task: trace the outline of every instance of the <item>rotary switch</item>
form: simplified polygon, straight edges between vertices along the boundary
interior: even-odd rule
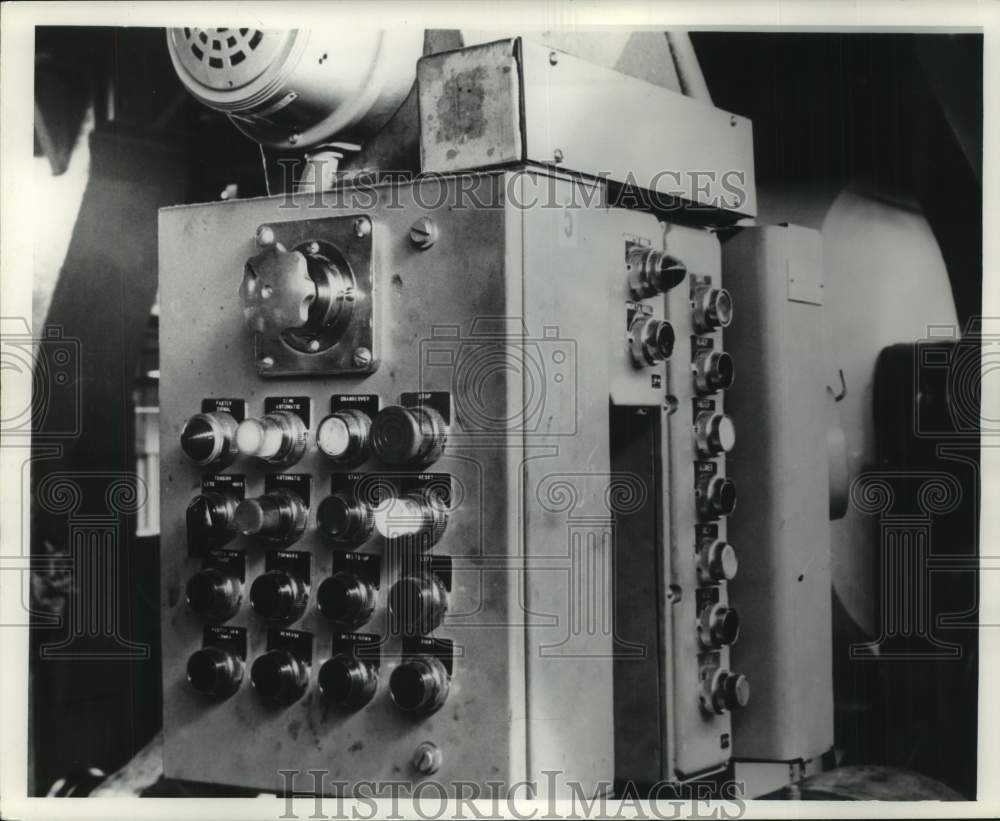
[[[720,603],[705,606],[698,620],[698,634],[699,640],[704,647],[711,649],[731,645],[738,639],[740,631],[740,619],[737,610]]]
[[[419,405],[414,407],[392,406],[386,407],[377,414],[371,426],[371,447],[378,459],[389,465],[427,466],[437,460],[443,452],[447,437],[447,426],[441,414],[431,407]]]
[[[216,411],[208,413],[199,413],[187,420],[181,432],[180,441],[182,451],[191,462],[199,466],[222,468],[232,463],[238,454],[236,442],[237,422],[231,414],[223,411]]]
[[[317,602],[320,612],[329,619],[346,627],[357,627],[368,621],[374,610],[376,602],[376,593],[373,585],[346,571],[339,571],[321,583],[317,591]]]
[[[705,584],[713,584],[725,581],[730,581],[736,576],[738,569],[738,559],[734,547],[725,541],[708,539],[701,544],[698,553],[697,571],[701,582]]]
[[[309,593],[308,582],[285,570],[271,570],[257,577],[251,586],[250,593],[250,604],[254,611],[266,621],[277,624],[289,624],[297,620],[305,610]]]
[[[333,346],[350,323],[357,297],[354,277],[346,264],[335,262],[336,250],[324,243],[311,242],[289,252],[279,243],[271,244],[256,256],[247,261],[239,293],[247,328],[269,340],[279,339],[299,353],[320,353]]]
[[[720,328],[728,328],[733,318],[733,302],[731,294],[726,289],[717,289],[706,286],[696,289],[692,297],[693,321],[696,330],[701,333],[708,333]]]
[[[214,698],[225,698],[235,694],[243,680],[245,667],[243,660],[229,650],[209,645],[197,651],[189,657],[187,665],[187,677],[190,684],[197,691]]]
[[[390,590],[388,598],[388,609],[402,633],[410,635],[430,633],[442,623],[447,609],[448,593],[439,577],[431,573],[421,573],[414,575],[407,575],[398,580]]]
[[[411,543],[423,550],[428,549],[439,540],[447,525],[448,513],[443,503],[432,494],[416,493],[384,500],[374,512],[374,527],[386,540],[397,540]]]
[[[317,448],[328,458],[339,464],[350,466],[359,464],[365,460],[368,448],[371,420],[367,414],[357,409],[343,409],[326,416],[318,425],[316,435]]]
[[[249,418],[240,423],[236,431],[236,445],[240,453],[260,460],[272,466],[284,468],[296,463],[305,452],[308,436],[304,422],[297,414],[286,411],[276,411],[259,418]]]
[[[706,685],[701,697],[702,706],[710,713],[721,714],[746,707],[750,700],[750,683],[745,675],[733,673],[725,669],[717,669],[706,681]]]
[[[693,366],[695,386],[699,394],[709,394],[721,390],[729,389],[734,382],[735,370],[733,359],[730,354],[720,351],[708,351],[700,354],[696,357]]]
[[[214,621],[225,621],[232,617],[238,610],[242,600],[243,583],[234,576],[224,573],[216,568],[205,568],[191,576],[186,586],[186,600],[191,610],[204,618]]]
[[[317,509],[317,523],[320,533],[326,538],[334,542],[349,544],[359,544],[367,539],[374,527],[375,521],[374,511],[366,502],[352,497],[345,492],[337,492],[323,499]]]
[[[258,695],[265,701],[279,705],[289,705],[300,699],[305,694],[308,684],[308,666],[304,661],[290,651],[282,649],[273,649],[256,658],[251,668],[251,682]]]
[[[433,656],[417,656],[404,659],[393,671],[390,677],[389,685],[392,698],[397,707],[405,712],[418,713],[432,713],[441,707],[447,698],[450,687],[450,678],[444,665],[439,659]]]
[[[280,489],[265,494],[259,497],[244,499],[236,508],[234,516],[235,527],[242,535],[255,536],[271,541],[288,544],[299,538],[305,530],[308,513],[307,507],[299,495],[293,491]]]
[[[235,538],[238,533],[235,518],[238,502],[236,498],[222,492],[214,491],[207,491],[195,497],[189,504],[186,510],[186,525],[189,548],[197,556],[222,547]]]
[[[735,444],[735,428],[731,419],[723,413],[703,412],[696,417],[694,426],[697,449],[702,456],[711,457],[731,451]]]
[[[328,660],[321,666],[318,675],[318,681],[321,693],[327,701],[342,709],[357,710],[369,703],[375,695],[378,684],[378,672],[374,665],[347,654],[340,654]]]
[[[735,509],[737,498],[735,483],[731,480],[723,477],[706,475],[700,479],[696,487],[696,500],[698,512],[703,520],[713,520],[723,516],[730,516]]]

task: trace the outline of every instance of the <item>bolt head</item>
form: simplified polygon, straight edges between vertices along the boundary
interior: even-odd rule
[[[256,241],[259,246],[263,247],[273,245],[275,242],[275,237],[273,229],[269,226],[263,225],[257,229],[256,236]]]
[[[430,775],[438,771],[442,762],[442,755],[440,750],[433,742],[425,741],[418,745],[414,752],[411,762],[414,769],[422,775]]]
[[[360,368],[369,366],[373,360],[373,355],[371,350],[365,347],[358,347],[353,353],[353,362],[355,366]]]
[[[359,238],[363,238],[371,234],[372,228],[371,221],[366,217],[360,217],[354,220],[353,226],[354,234]]]

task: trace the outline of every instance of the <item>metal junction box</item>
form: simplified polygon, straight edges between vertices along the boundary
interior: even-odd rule
[[[528,778],[543,794],[600,793],[617,777],[677,781],[724,767],[732,752],[729,710],[746,702],[746,680],[729,673],[728,646],[738,630],[726,603],[733,558],[722,549],[731,490],[724,473],[733,425],[723,413],[718,354],[722,354],[719,245],[707,231],[663,224],[647,213],[604,207],[594,187],[529,166],[509,170],[323,193],[165,209],[160,214],[162,579],[165,770],[167,777],[287,790],[283,769],[302,773],[295,789],[315,789],[307,770],[327,772],[322,790],[351,792],[358,781],[500,782],[502,792]]]

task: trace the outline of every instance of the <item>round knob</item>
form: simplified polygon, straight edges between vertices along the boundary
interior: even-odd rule
[[[197,553],[205,553],[225,545],[236,536],[235,514],[238,504],[235,498],[219,492],[209,491],[195,497],[189,504],[186,511],[187,534],[190,547]]]
[[[370,434],[372,450],[382,462],[392,465],[426,466],[438,459],[443,451],[447,437],[447,426],[442,416],[432,408],[424,406],[405,407],[399,406],[389,406],[378,413],[373,421]]]
[[[703,519],[709,520],[731,515],[735,509],[737,497],[735,483],[728,479],[716,476],[712,476],[699,484],[696,495],[698,511]]]
[[[739,636],[740,628],[740,620],[737,610],[720,603],[704,607],[699,621],[698,630],[700,642],[707,648],[716,648],[733,644]]]
[[[695,434],[697,448],[702,455],[711,457],[722,453],[731,451],[735,444],[735,428],[731,419],[723,413],[702,412],[698,415],[695,421]]]
[[[263,252],[247,262],[239,292],[246,323],[251,331],[265,333],[300,327],[308,322],[311,305],[317,299],[317,285],[310,276],[306,256],[297,251],[287,251],[278,243],[267,247]]]
[[[224,412],[199,413],[186,421],[181,433],[180,442],[182,450],[189,460],[200,467],[210,466],[223,467],[231,464],[238,454],[235,438],[237,424],[235,419],[231,414]]]
[[[292,704],[303,696],[308,686],[308,667],[300,658],[286,650],[271,650],[258,657],[252,665],[250,676],[252,685],[260,697],[266,701],[282,705]]]
[[[193,611],[204,618],[215,621],[225,621],[232,617],[238,610],[242,600],[242,583],[236,577],[226,574],[215,568],[206,568],[192,575],[186,584],[186,599],[189,606]]]
[[[304,422],[297,414],[278,410],[259,419],[249,418],[240,423],[236,430],[236,445],[240,453],[260,460],[270,465],[281,467],[287,467],[299,461],[305,451],[308,435]]]
[[[317,591],[317,602],[320,612],[329,619],[345,626],[356,627],[368,621],[374,610],[376,602],[375,590],[372,585],[345,571],[339,571],[322,582]]]
[[[706,333],[719,328],[726,328],[731,324],[733,316],[733,303],[731,294],[726,289],[716,289],[709,287],[703,287],[696,290],[693,300],[693,321],[697,332]]]
[[[351,498],[347,493],[336,493],[323,499],[317,509],[317,525],[321,534],[332,541],[340,543],[359,544],[367,539],[374,526],[374,513],[367,503]]]
[[[682,282],[687,275],[686,267],[680,260],[656,250],[636,246],[628,254],[626,269],[630,288],[635,297],[641,299],[664,293]]]
[[[301,579],[283,570],[271,570],[257,577],[251,586],[250,593],[250,604],[254,611],[266,621],[279,624],[290,624],[300,617],[305,610],[308,599],[308,585]]]
[[[439,578],[433,574],[406,575],[395,583],[389,592],[388,609],[403,633],[410,634],[426,634],[437,628],[442,622],[447,609],[447,591]]]
[[[317,447],[327,457],[337,463],[348,465],[360,464],[366,456],[371,425],[371,418],[363,412],[355,409],[347,409],[338,411],[325,417],[319,424],[316,434]]]
[[[433,496],[421,494],[414,494],[384,500],[374,512],[374,527],[384,539],[405,541],[419,550],[426,550],[439,540],[447,525],[448,513],[443,504]]]
[[[434,656],[421,656],[405,659],[391,672],[389,684],[391,697],[398,708],[406,712],[423,713],[433,712],[441,707],[447,698],[450,685],[448,673],[441,661]]]
[[[718,669],[712,676],[709,684],[707,700],[703,698],[703,703],[710,711],[720,715],[728,711],[744,708],[749,703],[751,691],[749,681],[745,675],[732,673],[725,669]]]
[[[187,677],[190,684],[197,691],[216,698],[225,698],[235,693],[244,679],[244,662],[235,654],[219,647],[210,646],[198,650],[190,656],[187,665]]]
[[[699,550],[698,572],[700,580],[705,584],[732,580],[736,576],[738,569],[738,561],[735,549],[725,541],[719,540],[709,540],[702,544]]]
[[[248,536],[256,536],[273,541],[289,543],[300,537],[305,529],[308,513],[306,506],[298,495],[292,491],[276,490],[258,497],[245,499],[237,506],[234,515],[235,528],[242,534]]]
[[[357,710],[369,703],[375,695],[378,684],[378,673],[374,666],[349,655],[341,654],[326,661],[320,668],[318,675],[318,681],[321,693],[329,702],[344,709]]]
[[[695,359],[694,368],[695,386],[699,393],[706,394],[728,389],[732,386],[734,379],[734,362],[732,356],[726,352],[714,351],[700,353]]]
[[[675,335],[672,325],[666,321],[642,315],[634,319],[629,330],[631,352],[636,363],[640,364],[653,365],[668,359],[672,353],[675,340]]]

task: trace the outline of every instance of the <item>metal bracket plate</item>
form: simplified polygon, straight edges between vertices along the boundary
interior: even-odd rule
[[[342,256],[354,281],[354,305],[350,320],[339,339],[332,347],[313,353],[295,350],[277,334],[254,333],[254,356],[258,374],[265,378],[296,376],[329,376],[366,374],[374,372],[378,366],[373,265],[374,236],[378,230],[377,222],[367,215],[353,215],[274,223],[269,223],[276,241],[290,251],[314,241],[334,246]],[[371,230],[355,231],[356,221],[365,218]]]

